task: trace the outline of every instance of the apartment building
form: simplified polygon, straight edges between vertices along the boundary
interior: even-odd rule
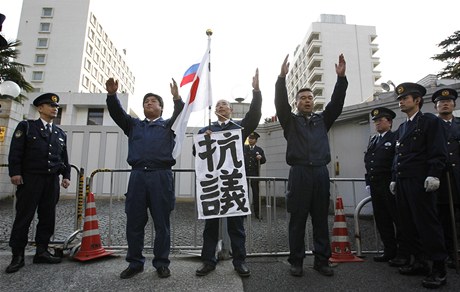
[[[347,76],[349,83],[345,105],[358,104],[362,102],[372,100],[375,93],[383,91],[376,83],[381,77],[380,73],[376,68],[380,62],[376,55],[378,48],[376,30],[374,26],[347,24],[345,15],[322,14],[319,21],[312,23],[303,40],[296,48],[287,79],[287,85],[290,101],[293,106],[296,92],[303,87],[311,88],[314,94],[315,111],[321,111],[330,100],[336,80],[336,76],[334,64],[338,62],[338,55],[343,53],[347,62]]]

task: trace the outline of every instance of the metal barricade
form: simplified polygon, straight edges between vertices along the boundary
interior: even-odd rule
[[[75,202],[74,215],[70,218],[66,216],[66,222],[69,218],[74,223],[70,224],[66,224],[63,226],[56,224],[54,233],[49,244],[60,244],[64,243],[68,235],[78,229],[82,218],[82,210],[79,202],[83,197],[83,178],[84,172],[83,168],[79,168],[71,164],[71,168],[75,170],[77,179],[77,184],[75,184],[76,191],[75,194]],[[9,236],[11,232],[11,227],[14,221],[16,211],[15,209],[16,201],[15,190],[15,186],[12,195],[12,201],[10,209],[4,211],[11,220],[8,226],[2,226],[2,230],[7,230],[7,232],[3,232],[3,234]],[[31,226],[28,242],[33,243],[35,238],[37,219],[38,221],[37,214],[35,214]],[[68,205],[62,203],[62,199],[60,204],[59,202],[56,207],[56,217],[60,216],[59,212],[67,215],[69,214]],[[9,238],[0,238],[0,243],[5,243],[9,241]],[[7,164],[2,164],[0,167],[7,167]]]
[[[287,178],[271,177],[247,177],[248,181],[257,180],[261,182],[259,201],[261,205],[260,212],[264,216],[264,220],[257,220],[248,215],[245,222],[247,241],[247,256],[272,255],[283,255],[289,253],[288,242],[288,229],[289,215],[285,206],[285,197],[287,189]],[[202,238],[201,233],[205,224],[200,224],[197,216],[196,195],[196,180],[194,169],[173,169],[174,185],[183,173],[193,174],[193,188],[190,199],[193,205],[180,202],[182,210],[174,210],[171,215],[171,250],[177,252],[197,254],[202,244]],[[93,178],[99,173],[110,173],[110,188],[108,213],[98,217],[104,219],[104,224],[99,224],[101,230],[101,238],[105,247],[112,249],[126,249],[127,245],[124,231],[123,238],[115,238],[113,229],[116,225],[118,237],[120,227],[126,224],[126,218],[114,218],[114,203],[119,204],[124,200],[114,201],[113,185],[116,180],[115,174],[121,172],[130,172],[130,169],[96,169],[87,180],[87,194],[91,191]],[[339,179],[331,178],[331,193],[341,193],[351,201],[353,212],[348,212],[356,217],[355,221],[350,224],[350,231],[354,224],[355,240],[355,249],[362,255],[362,241],[369,247],[369,242],[375,242],[377,247],[378,240],[374,231],[374,238],[370,239],[369,232],[366,232],[366,238],[362,239],[359,222],[360,213],[363,207],[358,201],[355,184],[363,182],[363,179],[349,179],[345,178]],[[146,235],[145,249],[153,247],[154,237],[154,228],[149,215],[149,231]],[[312,243],[311,220],[307,221],[306,240],[306,252],[312,254]],[[370,220],[366,220],[364,226],[375,229],[375,224],[370,227]],[[252,202],[252,189],[248,187],[250,202]],[[329,228],[332,232],[332,223]],[[332,220],[334,214],[330,214]]]

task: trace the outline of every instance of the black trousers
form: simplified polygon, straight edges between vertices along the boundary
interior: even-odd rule
[[[370,187],[372,202],[374,217],[379,234],[384,246],[384,253],[389,256],[396,256],[398,253],[398,245],[400,245],[400,238],[398,239],[401,227],[398,219],[395,196],[389,191],[389,187],[391,179],[391,175],[386,176],[374,176],[370,183]],[[403,256],[411,255],[408,249],[407,251],[402,250],[399,254]]]
[[[288,260],[290,264],[298,266],[303,264],[303,260],[305,256],[305,234],[306,222],[310,214],[313,228],[313,238],[315,261],[321,264],[326,264],[331,254],[328,223],[328,214],[330,199],[329,186],[330,188],[329,174],[326,166],[311,167],[305,166],[292,166],[290,170],[289,177],[287,199],[287,207],[290,214],[289,227],[289,244],[290,252]]]
[[[418,257],[422,257],[426,256],[429,260],[438,261],[445,260],[447,256],[444,239],[443,229],[439,220],[436,203],[436,197],[434,192],[425,192],[424,185],[425,177],[411,177],[409,178],[399,178],[396,182],[396,196],[398,212],[400,216],[402,229],[401,232],[403,240],[412,250],[412,254]]]
[[[56,205],[59,199],[59,176],[56,174],[23,174],[23,184],[17,187],[16,196],[16,213],[10,238],[9,245],[14,250],[23,250],[27,244],[29,228],[36,211],[38,215],[38,223],[36,229],[35,241],[38,248],[46,248],[54,232],[55,222]]]
[[[259,185],[260,181],[252,179],[250,181],[250,185],[252,190],[253,206],[254,212],[258,217],[259,213]]]

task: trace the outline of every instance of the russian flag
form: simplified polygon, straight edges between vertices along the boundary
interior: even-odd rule
[[[193,81],[195,77],[198,70],[200,64],[198,63],[191,66],[191,67],[187,69],[184,75],[180,84],[180,88],[181,87]]]
[[[181,83],[181,86],[186,83],[193,82],[186,102],[183,109],[175,121],[171,128],[175,133],[175,146],[172,153],[173,158],[175,159],[180,155],[188,121],[191,113],[202,110],[212,105],[211,73],[210,58],[210,47],[211,39],[208,37],[208,45],[205,53],[202,59],[201,63],[193,65],[187,70]],[[185,81],[186,77],[192,79],[189,81]]]

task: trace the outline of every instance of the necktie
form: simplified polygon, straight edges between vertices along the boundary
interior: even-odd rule
[[[450,127],[451,125],[451,121],[446,121],[447,126]]]
[[[377,145],[380,141],[382,137],[380,134],[377,136],[376,143]]]
[[[48,122],[46,125],[46,131],[49,133],[51,133],[51,126]]]
[[[220,123],[220,125],[223,129],[225,127],[225,123]]]

